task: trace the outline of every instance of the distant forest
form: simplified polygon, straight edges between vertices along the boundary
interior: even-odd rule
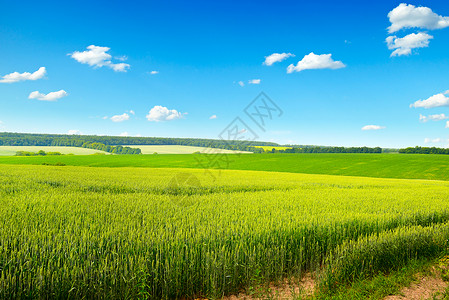
[[[140,154],[140,149],[125,147],[121,145],[179,145],[188,146],[207,147],[224,149],[242,151],[249,151],[257,153],[265,152],[262,148],[257,148],[253,146],[279,146],[279,144],[270,142],[244,141],[223,140],[184,138],[170,138],[148,137],[129,137],[107,136],[79,135],[38,134],[14,133],[5,133],[0,133],[0,146],[61,146],[84,147],[119,154]],[[115,149],[108,146],[117,146]]]
[[[283,150],[276,150],[274,147],[271,151],[267,150],[265,152],[278,153],[382,153],[382,148],[378,147],[373,148],[367,147],[337,147],[315,146],[303,146],[300,148],[291,148]]]
[[[427,147],[421,147],[417,146],[415,147],[410,147],[402,149],[399,149],[399,153],[408,154],[449,154],[449,148],[445,148]]]
[[[282,145],[272,142],[229,140],[200,139],[196,138],[171,138],[149,137],[130,137],[108,136],[82,135],[37,134],[19,133],[8,133],[4,132],[0,134],[0,146],[64,146],[81,147],[99,150],[116,154],[140,154],[141,150],[137,148],[125,147],[122,145],[178,145],[216,148],[241,151],[248,151],[256,153],[376,153],[389,152],[394,149],[383,149],[379,147],[372,148],[368,147],[337,147],[321,146],[299,145],[291,145],[292,148],[284,149],[286,150],[274,149]],[[273,149],[265,150],[257,146],[273,146]],[[406,148],[409,149],[417,149],[415,148]]]

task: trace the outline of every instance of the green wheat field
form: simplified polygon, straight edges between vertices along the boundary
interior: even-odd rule
[[[175,298],[218,298],[245,290],[255,279],[274,282],[288,278],[299,278],[308,271],[316,273],[319,292],[327,293],[352,282],[401,268],[412,260],[435,257],[447,250],[449,235],[449,205],[448,158],[437,155],[351,154],[266,154],[230,155],[233,161],[226,170],[198,168],[196,155],[139,155],[32,157],[0,157],[0,298],[103,298],[107,299],[124,298],[170,299]],[[67,166],[50,166],[58,161]]]

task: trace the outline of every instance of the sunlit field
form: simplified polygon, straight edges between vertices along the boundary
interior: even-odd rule
[[[200,147],[189,146],[175,145],[130,145],[127,147],[140,148],[143,154],[190,154],[198,152],[203,153],[211,154],[224,153],[228,154],[239,153],[252,153],[247,151],[236,151],[216,148]]]
[[[81,166],[110,167],[118,167],[197,168],[216,169],[214,168],[246,170],[286,172],[297,173],[357,176],[384,178],[396,178],[449,180],[449,155],[391,154],[323,154],[273,154],[211,155],[121,155],[95,156],[22,157],[0,157],[0,164],[38,164],[47,163],[54,164],[60,162],[68,165]]]
[[[239,292],[255,279],[273,281],[318,270],[320,287],[325,290],[359,278],[401,267],[413,258],[433,257],[445,249],[449,231],[446,223],[449,219],[449,182],[439,181],[388,179],[233,170],[213,171],[213,176],[199,169],[107,168],[2,165],[0,169],[0,242],[0,298],[138,298],[165,299],[177,297],[216,297]]]
[[[15,155],[17,151],[36,152],[42,150],[46,152],[59,152],[62,154],[87,155],[98,153],[105,154],[111,154],[103,151],[90,149],[86,148],[76,147],[42,146],[0,146],[0,156],[11,156]]]

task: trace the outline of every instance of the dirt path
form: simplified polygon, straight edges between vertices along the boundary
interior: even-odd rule
[[[301,280],[289,279],[291,280],[286,280],[281,284],[276,285],[272,284],[266,287],[260,287],[250,292],[240,293],[237,295],[233,295],[222,298],[224,300],[241,300],[272,299],[287,300],[295,298],[299,296],[310,296],[313,294],[315,287],[315,281],[310,274],[306,274]]]
[[[398,295],[393,295],[385,297],[384,300],[391,300],[408,299],[412,300],[431,299],[443,299],[442,295],[448,285],[448,283],[443,280],[442,277],[441,269],[434,267],[432,269],[432,274],[429,276],[421,276],[417,282],[413,283],[408,287],[403,288]]]

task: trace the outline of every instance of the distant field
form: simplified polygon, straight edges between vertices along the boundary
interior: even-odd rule
[[[297,173],[339,175],[390,178],[427,179],[449,180],[449,155],[364,154],[256,154],[234,155],[199,155],[184,154],[168,155],[124,155],[90,156],[37,157],[0,157],[0,164],[35,164],[63,162],[68,165],[81,166],[118,167],[199,168],[205,168],[214,169],[219,168],[241,170],[273,171]]]
[[[17,151],[37,152],[40,150],[47,152],[59,152],[63,154],[86,155],[95,154],[93,153],[98,153],[111,154],[106,152],[98,150],[84,148],[78,147],[70,147],[48,146],[0,146],[0,156],[8,156],[15,155]]]
[[[235,154],[236,153],[252,153],[245,151],[237,151],[222,149],[202,147],[189,146],[173,145],[126,145],[129,147],[136,148],[140,148],[143,154],[154,154],[155,152],[158,154],[191,154],[197,152],[212,154],[221,153]]]
[[[274,146],[255,146],[255,148],[261,148],[265,150],[265,151],[268,150],[272,150],[274,148],[276,150],[284,150],[293,148],[291,147]]]

